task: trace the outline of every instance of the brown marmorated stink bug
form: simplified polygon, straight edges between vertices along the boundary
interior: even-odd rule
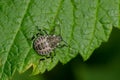
[[[36,52],[40,55],[42,56],[46,56],[47,58],[52,57],[54,56],[51,56],[51,52],[57,47],[61,45],[59,45],[61,41],[63,41],[62,37],[59,35],[48,35],[46,31],[44,30],[38,29],[40,33],[36,34],[36,36],[33,36],[32,40],[33,39],[34,39],[33,43],[33,47]],[[63,45],[61,46],[65,46],[67,45]]]

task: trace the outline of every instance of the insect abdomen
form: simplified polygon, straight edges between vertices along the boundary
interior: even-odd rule
[[[50,48],[49,44],[46,39],[46,37],[42,37],[44,36],[40,37],[39,38],[35,40],[34,44],[34,48],[38,54],[42,55],[46,55],[50,53],[52,50],[52,48]]]
[[[58,44],[59,44],[61,40],[59,36],[54,36],[56,35],[50,36],[52,35],[48,36],[43,36],[39,37],[36,39],[35,39],[33,44],[35,45],[33,45],[36,52],[41,55],[46,55],[50,54],[51,50],[52,52],[54,48],[55,49]]]

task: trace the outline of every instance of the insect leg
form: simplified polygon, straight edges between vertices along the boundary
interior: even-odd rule
[[[44,29],[43,31],[47,36],[48,34]]]
[[[55,51],[54,49],[52,53],[50,53],[50,56],[51,60],[53,63],[53,58],[55,55]]]
[[[64,44],[63,45],[59,45],[58,48],[66,47],[70,47],[68,45]]]
[[[35,38],[34,34],[33,37],[30,39],[32,40],[36,39]]]
[[[44,61],[45,59],[46,58],[42,58],[38,61],[41,62],[39,61]]]
[[[51,56],[46,56],[46,58],[51,58]]]
[[[45,31],[47,30],[41,29],[37,26],[36,27],[36,28],[39,32],[35,35],[37,36],[44,35],[44,34],[48,35],[49,34]]]

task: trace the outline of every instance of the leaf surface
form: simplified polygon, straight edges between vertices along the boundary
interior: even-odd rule
[[[6,80],[10,78],[17,69],[20,73],[26,71],[29,67],[33,66],[33,74],[43,73],[47,68],[47,70],[51,70],[59,61],[64,64],[68,62],[73,58],[79,53],[84,58],[82,59],[87,60],[95,49],[99,47],[101,43],[107,41],[110,35],[113,26],[120,28],[119,23],[119,0],[90,0],[92,1],[86,0],[24,0],[26,1],[20,0],[1,0],[0,3],[0,56],[0,77],[2,80]],[[39,59],[43,56],[39,56],[34,50],[32,44],[34,43],[30,39],[33,35],[37,34],[36,26],[37,26],[41,29],[45,29],[49,34],[61,35],[63,39],[70,46],[68,47],[56,48],[55,51],[55,55],[52,60],[51,58],[39,62]],[[53,32],[54,28],[55,30],[53,34]]]

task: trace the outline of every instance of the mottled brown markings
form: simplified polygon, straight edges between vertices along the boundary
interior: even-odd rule
[[[36,52],[41,55],[47,55],[51,53],[58,45],[61,41],[61,37],[59,36],[51,35],[47,35],[49,36],[42,36],[35,39],[33,43],[33,46]]]

